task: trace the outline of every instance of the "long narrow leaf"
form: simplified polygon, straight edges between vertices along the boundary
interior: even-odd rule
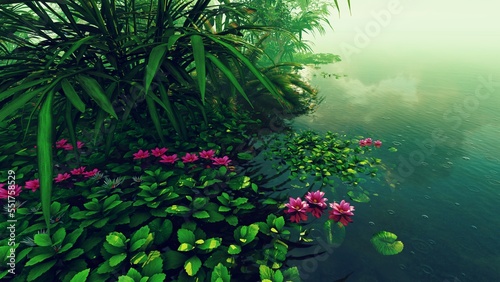
[[[1,108],[0,113],[0,122],[24,106],[37,95],[41,92],[45,91],[46,90],[48,86],[44,86],[32,91],[28,91],[24,93]]]
[[[57,64],[57,65],[62,63],[63,62],[70,56],[79,48],[88,41],[94,38],[94,36],[90,36],[83,38],[74,43],[64,54],[61,58]]]
[[[26,82],[21,84],[21,85],[14,87],[1,93],[0,94],[0,102],[9,97],[22,90],[30,88],[36,85],[42,84],[48,81],[51,78],[47,78],[45,79],[41,79],[33,81]]]
[[[90,77],[82,75],[78,75],[76,78],[80,83],[81,86],[88,95],[94,99],[98,106],[109,114],[117,119],[118,118],[111,103],[101,87],[98,82],[94,79]]]
[[[228,68],[217,58],[211,54],[207,53],[206,57],[220,70],[221,70],[233,85],[244,98],[252,107],[253,109],[253,106],[251,102],[246,94],[244,90],[236,78]]]
[[[221,40],[220,40],[213,36],[210,36],[211,39],[216,42],[223,46],[227,49],[242,62],[256,77],[263,85],[276,99],[280,100],[281,98],[279,94],[273,84],[265,77],[262,74],[253,64],[253,63],[241,53],[233,46]]]
[[[62,88],[64,92],[64,93],[73,106],[81,112],[83,113],[85,110],[85,105],[80,98],[71,84],[67,79],[63,79],[61,83]]]
[[[165,141],[163,136],[162,129],[159,116],[154,102],[150,95],[146,95],[146,101],[149,112],[149,114],[154,125],[160,138],[163,145],[165,144]]]
[[[165,107],[166,113],[168,118],[175,130],[181,136],[183,131],[181,129],[175,113],[175,109],[172,106],[169,100],[167,92],[163,84],[159,84],[160,96],[163,103]]]
[[[146,71],[144,80],[145,86],[144,84],[145,93],[147,94],[154,77],[156,74],[163,58],[167,50],[167,48],[166,44],[162,44],[153,48],[149,56],[148,63],[146,67]]]
[[[193,50],[193,54],[196,67],[196,74],[200,91],[202,104],[205,105],[206,78],[205,54],[205,49],[203,43],[202,37],[198,35],[191,35],[191,41]]]
[[[42,210],[47,228],[47,231],[50,235],[50,217],[51,197],[53,177],[53,154],[52,150],[53,110],[53,104],[54,92],[52,89],[43,103],[39,115],[37,140],[38,163]]]
[[[71,144],[73,145],[73,151],[75,154],[78,163],[80,161],[80,157],[79,152],[77,145],[77,139],[76,135],[75,126],[73,122],[73,115],[72,106],[71,102],[67,100],[66,102],[65,109],[65,119]]]

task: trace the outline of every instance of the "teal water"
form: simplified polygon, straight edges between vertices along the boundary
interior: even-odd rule
[[[326,98],[314,114],[294,119],[294,128],[299,129],[328,130],[354,136],[359,135],[384,141],[383,149],[375,151],[376,156],[382,158],[386,166],[380,181],[363,183],[363,187],[379,195],[371,197],[370,203],[356,203],[355,222],[347,227],[345,240],[340,247],[333,249],[325,247],[326,257],[299,262],[304,278],[308,281],[333,281],[353,271],[346,281],[500,281],[500,70],[497,52],[500,48],[500,22],[491,17],[496,4],[484,0],[473,7],[446,1],[426,17],[424,5],[433,5],[426,0],[419,4],[408,1],[373,1],[368,9],[363,10],[363,3],[353,7],[353,16],[344,15],[344,21],[334,25],[336,32],[310,40],[317,43],[316,52],[345,53],[345,44],[355,46],[354,35],[374,21],[373,14],[385,10],[389,2],[397,2],[405,9],[393,14],[390,22],[356,53],[350,54],[340,63],[307,69],[304,73]],[[382,256],[375,251],[369,240],[374,233],[383,230],[394,232],[405,245],[404,252],[394,256]],[[321,76],[322,72],[347,75],[338,79]],[[477,8],[483,11],[482,18],[475,12]],[[396,147],[398,152],[388,152],[389,147]]]
[[[437,69],[418,74],[406,72],[364,81],[361,74],[351,71],[346,78],[322,78],[320,72],[342,72],[342,65],[327,65],[319,70],[310,70],[312,81],[326,98],[313,115],[297,118],[294,122],[295,129],[329,130],[354,136],[361,135],[384,141],[383,149],[374,153],[386,163],[387,172],[382,171],[382,181],[367,182],[362,186],[379,195],[372,197],[370,203],[356,203],[355,223],[348,226],[344,243],[333,251],[327,261],[318,262],[317,270],[310,273],[310,279],[338,278],[354,270],[348,281],[500,281],[500,220],[499,214],[500,190],[500,117],[497,112],[500,105],[500,85],[496,85],[492,91],[478,92],[486,95],[476,95],[475,91],[481,84],[481,77],[498,81],[500,75],[476,70],[470,73],[448,72]],[[398,235],[405,245],[404,251],[397,256],[385,257],[376,253],[369,241],[372,234],[382,230],[390,231]],[[315,265],[311,262],[302,262],[306,270]],[[398,152],[388,152],[389,147],[397,148]]]

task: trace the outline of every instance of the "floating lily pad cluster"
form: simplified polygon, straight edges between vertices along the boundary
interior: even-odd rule
[[[354,201],[361,202],[365,202],[369,201],[369,192],[359,186],[360,183],[364,182],[366,177],[377,177],[377,173],[378,169],[376,165],[381,163],[381,160],[367,155],[373,148],[365,146],[359,146],[358,140],[352,140],[335,133],[327,132],[323,135],[313,131],[303,131],[301,132],[293,132],[277,140],[270,143],[267,158],[278,161],[273,167],[279,171],[290,171],[289,179],[296,180],[306,183],[312,182],[333,188],[335,178],[340,179],[341,182],[349,185],[351,190],[347,193]]]

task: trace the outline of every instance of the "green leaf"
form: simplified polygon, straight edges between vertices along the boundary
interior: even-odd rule
[[[167,44],[160,44],[152,49],[149,55],[148,63],[146,67],[145,77],[144,80],[145,84],[144,86],[146,95],[149,91],[150,86],[157,72],[167,50]]]
[[[132,242],[129,250],[132,252],[136,251],[137,250],[143,246],[147,241],[147,239],[143,238],[144,239],[139,239],[135,241]]]
[[[55,255],[53,251],[51,251],[47,253],[43,253],[35,256],[30,259],[26,264],[26,266],[29,266],[37,264]]]
[[[115,234],[111,234],[107,236],[106,237],[106,241],[111,245],[115,247],[116,247],[120,248],[125,247],[125,243],[122,239],[122,238]]]
[[[281,95],[277,91],[274,85],[270,81],[267,77],[263,76],[263,75],[252,63],[252,62],[233,46],[214,37],[215,36],[210,36],[211,39],[216,42],[223,46],[227,49],[241,61],[255,76],[274,97],[280,101],[281,101]]]
[[[151,120],[152,121],[155,128],[162,143],[165,143],[164,137],[163,130],[158,113],[154,100],[155,98],[158,99],[157,97],[150,93],[146,93],[146,103],[148,108],[148,112]]]
[[[253,159],[253,155],[251,153],[247,153],[243,152],[242,153],[238,153],[238,158],[242,160],[251,160]]]
[[[151,231],[155,233],[154,241],[156,245],[160,245],[165,242],[169,239],[172,233],[173,229],[173,225],[171,221],[167,219],[164,220],[160,219],[155,219],[150,223]],[[161,226],[158,226],[161,221]]]
[[[186,272],[189,276],[194,276],[198,272],[201,267],[202,264],[200,259],[196,256],[193,256],[186,261],[184,265],[184,268]]]
[[[239,254],[241,251],[241,247],[238,245],[231,244],[228,248],[228,253],[232,255]]]
[[[181,243],[178,248],[177,250],[180,251],[185,252],[193,250],[195,248],[193,244],[187,243]]]
[[[39,246],[43,247],[48,246],[52,246],[52,241],[49,235],[45,233],[40,233],[42,234],[36,234],[34,237],[34,242]]]
[[[55,64],[58,65],[62,63],[70,56],[82,45],[88,41],[96,37],[94,36],[87,36],[79,40],[69,48],[61,58],[61,59]]]
[[[158,274],[163,273],[163,260],[160,256],[160,253],[157,251],[152,251],[148,257],[148,259],[143,265],[143,269],[142,271],[143,275],[152,277],[154,274]]]
[[[240,176],[232,179],[227,183],[230,188],[234,190],[244,189],[250,185],[250,178],[247,176]]]
[[[132,278],[134,282],[135,281],[139,281],[140,280],[142,276],[141,273],[134,268],[130,268],[127,273],[127,276]]]
[[[227,223],[232,226],[236,226],[238,223],[238,219],[235,215],[231,215],[225,218]]]
[[[221,244],[222,239],[220,238],[208,238],[210,239],[206,239],[201,245],[198,245],[198,248],[204,250],[212,250],[218,248]]]
[[[199,86],[201,97],[202,104],[205,105],[206,76],[205,55],[204,43],[201,36],[197,35],[191,35],[191,42],[193,49],[193,54],[196,67],[196,74]]]
[[[135,280],[132,278],[128,276],[122,276],[124,275],[118,277],[118,282],[131,282],[140,281],[140,278],[136,280]]]
[[[61,244],[66,236],[66,230],[63,228],[59,228],[52,236],[54,246],[55,245]]]
[[[134,233],[131,238],[131,242],[133,243],[138,240],[141,239],[146,239],[148,236],[150,232],[150,229],[148,225],[141,227],[140,229],[135,232]]]
[[[259,268],[259,272],[261,280],[263,280],[268,279],[272,281],[274,274],[273,270],[267,266],[265,265],[260,265]]]
[[[37,143],[38,158],[39,178],[41,197],[42,211],[47,228],[47,233],[50,234],[51,200],[53,180],[53,148],[52,150],[53,140],[53,106],[54,92],[50,91],[49,95],[44,102],[39,113]]]
[[[301,281],[301,280],[298,268],[296,267],[292,267],[283,271],[283,274],[286,281]]]
[[[387,231],[380,231],[372,236],[370,240],[373,245],[377,251],[383,255],[395,255],[403,251],[404,245],[401,241],[396,241],[397,237],[395,234]]]
[[[192,210],[188,207],[179,205],[172,205],[166,209],[166,212],[176,214],[185,214]]]
[[[65,78],[61,81],[62,90],[63,88],[64,93],[73,106],[82,113],[85,112],[85,105],[78,95],[73,87],[69,81]]]
[[[79,75],[75,77],[79,82],[81,86],[84,90],[97,104],[100,108],[115,118],[118,119],[118,118],[111,103],[106,95],[104,91],[97,81],[93,78],[83,75]]]
[[[71,282],[84,282],[86,281],[88,276],[90,272],[90,269],[88,268],[79,272],[75,275],[73,277],[70,281]]]
[[[121,254],[118,254],[113,256],[108,260],[111,267],[114,267],[120,264],[127,256],[126,252]]]
[[[201,219],[208,218],[210,217],[209,213],[206,211],[200,211],[193,213],[193,217]]]
[[[27,279],[28,281],[32,281],[36,279],[53,267],[56,264],[57,260],[54,260],[40,264],[38,264],[32,268],[31,269],[28,275]]]
[[[174,269],[181,267],[184,263],[188,257],[184,254],[176,251],[171,250],[167,250],[166,255],[166,265],[165,267],[167,270]]]
[[[231,277],[228,270],[226,266],[224,266],[221,262],[214,267],[211,277],[211,282],[221,282],[219,281],[225,282],[229,282],[231,281]]]
[[[66,241],[69,243],[73,243],[73,245],[80,236],[83,232],[83,229],[81,228],[77,229],[76,228],[73,232],[66,236]]]
[[[231,83],[238,91],[249,104],[253,107],[247,95],[241,85],[233,74],[231,70],[224,65],[219,59],[207,52],[206,56],[213,64],[219,68],[229,80]]]
[[[284,227],[285,223],[284,217],[282,216],[281,216],[275,220],[274,223],[278,231],[279,231]]]
[[[158,273],[153,275],[149,278],[150,279],[146,281],[150,282],[161,282],[166,281],[166,274],[162,273]]]
[[[71,260],[78,257],[83,254],[84,254],[84,250],[80,248],[76,248],[78,249],[73,249],[65,255],[64,259],[62,260],[66,261]]]
[[[10,89],[0,93],[0,102],[1,102],[11,96],[23,90],[25,90],[37,85],[42,85],[46,82],[52,79],[53,78],[45,78],[43,79],[35,80],[27,82],[22,83],[19,85]],[[38,94],[38,92],[45,90],[45,87],[39,87],[35,90],[27,91],[22,91],[25,93],[30,93],[32,94],[28,97],[31,97],[28,101],[30,100]],[[19,106],[24,106],[25,102],[23,104],[19,103],[18,102]],[[5,108],[2,108],[2,113],[4,109]],[[0,119],[1,122],[4,119]]]
[[[196,244],[195,243],[195,237],[194,233],[190,230],[186,229],[179,229],[177,233],[178,237],[178,241],[181,243],[188,243],[192,245]]]
[[[85,203],[86,204],[83,204],[85,208],[89,209],[87,210],[96,211],[100,211],[101,207],[101,205],[95,200],[93,200],[93,201]]]
[[[354,201],[356,202],[360,202],[365,203],[370,201],[369,195],[368,197],[365,193],[364,193],[360,191],[348,191],[347,193],[350,198]]]

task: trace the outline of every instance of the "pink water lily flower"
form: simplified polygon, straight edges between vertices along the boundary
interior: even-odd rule
[[[326,201],[329,199],[325,198],[324,197],[325,193],[320,191],[315,191],[317,192],[308,192],[306,196],[305,197],[309,205],[309,207],[308,211],[312,213],[314,217],[319,218],[321,217],[324,211],[327,207]]]
[[[160,148],[156,147],[156,148],[151,150],[152,155],[156,157],[160,157],[165,154],[168,150],[168,148]]]
[[[58,147],[57,141],[56,144],[56,148],[62,148],[63,149],[69,151],[73,150],[73,145],[69,143],[66,143],[67,140],[63,139],[59,140],[61,141],[65,140],[63,141],[65,142],[58,145],[60,146]],[[85,143],[81,142],[82,141],[77,141],[77,148],[80,149],[84,146]],[[62,144],[62,146],[60,145]]]
[[[167,156],[165,155],[161,156],[161,160],[158,162],[163,163],[168,163],[173,164],[178,160],[177,155],[178,154],[175,154]]]
[[[67,143],[67,139],[62,139],[58,141],[54,144],[56,144],[56,148],[63,148]]]
[[[149,152],[148,150],[142,151],[144,150],[139,150],[138,152],[133,154],[134,158],[132,159],[136,160],[139,159],[143,159],[149,157]]]
[[[77,148],[80,149],[86,144],[80,141],[77,141]]]
[[[366,145],[368,146],[372,145],[372,138],[367,138],[364,140]]]
[[[212,159],[215,155],[215,151],[211,149],[211,150],[206,151],[206,150],[201,151],[199,154],[201,158],[208,159]]]
[[[6,184],[0,183],[0,199],[8,199],[8,196],[12,196],[15,197],[19,196],[22,190],[22,186],[17,185],[17,183],[14,187],[14,190],[9,190],[15,192],[10,192],[10,195],[8,187],[4,188],[2,188],[6,186],[4,185]]]
[[[71,176],[70,174],[66,173],[62,174],[58,174],[54,179],[56,183],[59,183],[70,178]]]
[[[99,174],[99,170],[96,168],[90,171],[86,171],[82,172],[82,174],[85,178],[89,178],[95,176],[98,172]]]
[[[362,140],[359,140],[359,144],[362,148],[363,147],[367,145],[365,140],[364,139],[360,139]]]
[[[225,156],[221,158],[214,157],[212,160],[213,160],[213,165],[218,165],[222,166],[223,165],[227,167],[231,161],[228,157],[229,156]]]
[[[376,148],[380,148],[382,145],[382,141],[378,140],[377,139],[374,143],[374,145]]]
[[[86,167],[82,166],[83,167],[76,168],[70,171],[71,174],[74,175],[82,175],[85,171]]]
[[[26,181],[25,186],[26,189],[31,189],[33,193],[34,192],[40,187],[39,180],[40,179],[36,179],[32,180]]]
[[[353,211],[355,210],[354,207],[344,200],[343,199],[340,203],[340,204],[336,202],[332,203],[330,203],[330,207],[332,208],[329,213],[329,219],[331,219],[335,221],[336,222],[340,222],[345,226],[349,225],[347,224],[354,221],[350,217],[354,215]]]
[[[187,154],[183,157],[182,158],[182,162],[185,163],[191,163],[196,161],[197,159],[198,161],[198,156],[195,154],[185,153]]]
[[[289,209],[284,210],[286,211],[284,212],[291,215],[290,221],[298,223],[302,220],[303,221],[307,220],[307,214],[309,207],[309,206],[306,201],[301,201],[303,200],[299,197],[295,198],[294,200],[291,196],[288,203],[284,205]]]
[[[68,143],[69,144],[65,144],[62,148],[65,150],[69,151],[73,150],[73,146],[72,145]]]

